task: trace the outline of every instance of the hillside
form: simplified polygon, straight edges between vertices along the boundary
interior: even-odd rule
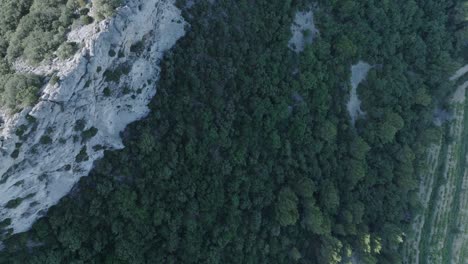
[[[0,263],[350,263],[464,263],[466,256],[466,179],[465,66],[465,2],[456,0],[337,1],[279,0],[194,0],[128,0],[108,7],[109,12],[97,11],[102,1],[84,2],[92,20],[89,24],[69,25],[63,43],[84,42],[66,59],[54,58],[61,44],[39,62],[30,61],[25,54],[6,59],[12,74],[30,78],[37,98],[25,104],[4,105],[3,128],[5,154],[0,159],[0,181],[3,249],[0,253]],[[70,11],[79,14],[83,7]]]

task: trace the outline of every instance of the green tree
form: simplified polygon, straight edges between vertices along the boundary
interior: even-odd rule
[[[284,187],[286,188],[281,189],[278,195],[276,204],[275,208],[275,212],[276,220],[283,226],[294,225],[299,218],[298,205],[298,199],[295,193],[288,187]]]

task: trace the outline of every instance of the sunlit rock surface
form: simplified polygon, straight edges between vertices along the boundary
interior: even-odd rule
[[[184,22],[180,12],[174,5],[174,0],[129,0],[125,6],[119,8],[115,16],[102,22],[89,25],[73,31],[68,36],[69,40],[83,43],[83,49],[73,58],[65,62],[55,61],[50,65],[44,65],[34,68],[19,64],[14,66],[18,71],[48,74],[55,72],[60,79],[57,83],[51,82],[44,87],[40,102],[31,109],[26,109],[12,116],[0,110],[0,116],[3,122],[0,128],[1,147],[0,152],[0,221],[11,221],[9,228],[15,233],[28,230],[36,219],[42,215],[68,193],[79,178],[88,174],[95,160],[103,157],[103,149],[115,149],[124,148],[119,134],[129,123],[142,118],[148,114],[147,104],[155,94],[160,70],[159,63],[164,51],[170,49],[180,37],[184,35]]]

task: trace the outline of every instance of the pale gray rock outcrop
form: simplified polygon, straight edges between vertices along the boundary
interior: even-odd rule
[[[292,36],[288,43],[288,47],[292,50],[298,53],[303,51],[306,44],[311,44],[316,36],[319,32],[314,23],[314,17],[312,11],[302,11],[296,13],[294,21],[291,27]]]
[[[351,119],[353,126],[357,118],[365,116],[365,112],[361,108],[361,101],[358,96],[357,89],[360,83],[365,80],[369,71],[372,67],[371,65],[363,61],[359,61],[359,62],[351,67],[351,88],[350,98],[347,104],[347,109]]]
[[[180,12],[174,5],[174,0],[129,0],[126,5],[118,9],[117,14],[110,19],[82,27],[69,33],[68,40],[83,43],[83,48],[71,59],[65,62],[55,61],[51,64],[33,68],[20,63],[14,66],[18,71],[45,74],[55,72],[60,79],[57,83],[51,82],[45,86],[39,103],[33,107],[13,115],[7,115],[4,111],[0,111],[0,116],[3,121],[0,131],[0,137],[3,141],[0,152],[0,222],[10,218],[11,223],[8,227],[15,233],[28,230],[34,222],[38,218],[70,191],[79,178],[87,175],[92,168],[93,162],[103,156],[103,149],[119,149],[124,147],[120,135],[128,124],[146,116],[149,111],[147,105],[155,94],[160,71],[159,63],[165,51],[171,48],[179,38],[183,36],[185,23]]]

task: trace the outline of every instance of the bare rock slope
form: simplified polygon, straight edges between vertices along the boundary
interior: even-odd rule
[[[80,28],[68,34],[69,40],[84,43],[83,48],[69,61],[33,68],[18,65],[17,70],[45,74],[56,73],[57,78],[45,86],[39,103],[33,107],[11,116],[0,114],[4,122],[0,129],[1,147],[0,152],[0,220],[9,225],[7,228],[14,233],[25,231],[30,228],[33,222],[70,191],[79,178],[88,174],[95,160],[103,157],[103,149],[115,149],[124,148],[119,133],[130,123],[147,115],[149,110],[147,105],[156,92],[156,83],[160,73],[159,62],[165,51],[171,48],[184,33],[185,24],[179,10],[174,6],[174,0],[129,0],[127,4],[118,10],[116,15],[107,20]]]

